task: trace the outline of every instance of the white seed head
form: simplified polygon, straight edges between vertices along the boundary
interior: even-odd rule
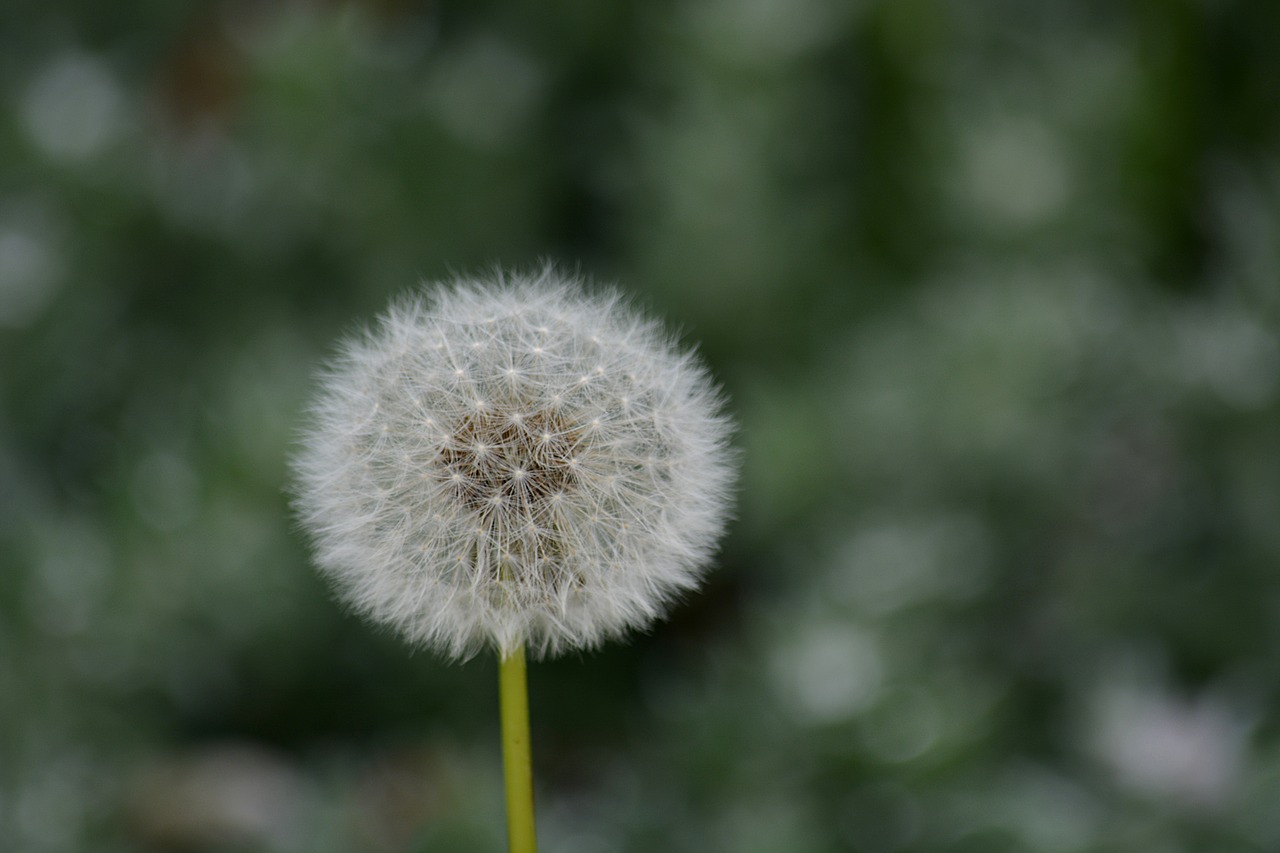
[[[697,358],[612,293],[590,294],[550,269],[532,276],[499,275],[494,282],[459,280],[395,302],[370,331],[347,341],[324,375],[295,459],[296,506],[313,539],[317,562],[354,609],[454,658],[465,658],[487,644],[507,654],[523,644],[537,657],[590,646],[652,622],[679,593],[696,587],[729,514],[736,460],[726,442],[732,429],[719,393]]]

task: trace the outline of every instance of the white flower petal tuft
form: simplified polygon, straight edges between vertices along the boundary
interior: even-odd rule
[[[588,647],[651,623],[679,593],[697,586],[729,514],[736,463],[727,441],[732,428],[719,391],[693,354],[678,348],[658,324],[640,315],[613,293],[591,294],[549,268],[536,275],[500,275],[495,282],[464,280],[432,288],[393,304],[369,332],[349,340],[323,374],[300,450],[293,460],[298,510],[313,539],[318,564],[353,608],[450,657],[463,659],[487,644],[507,654],[523,644],[537,657]]]

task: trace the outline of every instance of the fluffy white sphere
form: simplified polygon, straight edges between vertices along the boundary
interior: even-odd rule
[[[726,441],[732,428],[717,390],[697,358],[612,293],[592,295],[550,270],[531,276],[499,276],[492,282],[466,280],[431,288],[393,304],[370,331],[348,341],[324,374],[294,466],[298,510],[312,536],[318,564],[356,610],[450,656],[463,659],[488,644],[507,654],[522,645],[538,656],[589,646],[652,622],[678,593],[696,587],[728,516],[735,465]]]

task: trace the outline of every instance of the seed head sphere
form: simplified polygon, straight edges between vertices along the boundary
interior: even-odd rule
[[[508,654],[523,645],[536,657],[585,648],[651,623],[681,593],[696,587],[727,519],[736,464],[726,442],[731,430],[720,393],[697,358],[613,293],[591,293],[550,269],[531,275],[495,275],[493,281],[462,280],[429,288],[393,304],[369,331],[347,340],[323,375],[294,464],[297,509],[313,540],[317,563],[354,609],[451,658],[464,659],[486,645]]]

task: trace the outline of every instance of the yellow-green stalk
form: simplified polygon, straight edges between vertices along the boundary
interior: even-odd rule
[[[509,846],[510,853],[537,853],[534,811],[525,651],[522,646],[506,656],[500,656],[499,673],[501,719]]]

